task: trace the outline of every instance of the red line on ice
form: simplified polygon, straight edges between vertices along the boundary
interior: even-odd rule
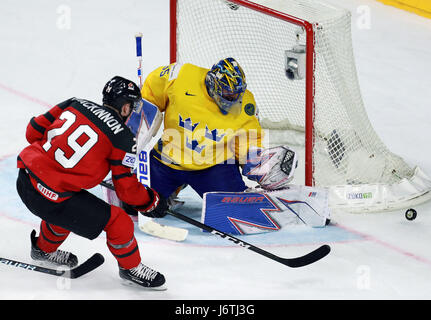
[[[361,236],[366,241],[370,241],[374,242],[394,251],[398,252],[398,253],[431,266],[431,261],[425,258],[398,247],[375,237],[358,231],[337,223],[336,226],[341,228],[347,231]]]
[[[0,88],[8,92],[25,99],[40,105],[50,108],[52,107],[52,105],[44,101],[29,95],[25,93],[12,88],[0,83]]]

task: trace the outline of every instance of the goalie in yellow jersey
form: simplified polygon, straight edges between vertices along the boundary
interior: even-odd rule
[[[262,174],[254,175],[256,166],[251,165],[249,160],[260,156],[263,132],[258,120],[256,103],[253,94],[247,90],[246,78],[243,70],[234,58],[225,58],[216,63],[210,70],[191,64],[174,64],[156,69],[147,76],[141,91],[142,97],[156,106],[160,112],[164,112],[164,128],[161,138],[150,153],[150,164],[151,187],[165,197],[170,197],[180,186],[189,185],[202,197],[204,193],[217,191],[232,192],[241,192],[247,189],[241,174],[258,181],[262,179]],[[240,173],[240,165],[247,167]],[[290,162],[291,171],[295,156]]]
[[[142,107],[130,116],[126,124],[136,136],[138,161],[137,167],[139,181],[154,188],[162,199],[177,195],[179,189],[185,185],[191,186],[204,200],[202,207],[202,222],[219,230],[233,235],[275,231],[286,225],[302,223],[315,227],[324,226],[329,219],[328,197],[326,191],[304,186],[294,186],[290,184],[297,164],[297,154],[286,145],[265,149],[262,144],[263,132],[258,120],[256,103],[253,95],[247,88],[246,78],[243,70],[234,58],[224,58],[208,69],[191,64],[174,64],[157,68],[148,75],[141,90],[143,100]],[[165,113],[163,131],[160,139],[155,145],[148,143],[160,128],[161,113]],[[140,228],[145,232],[160,236],[160,229],[145,228],[145,221],[140,221]],[[248,190],[244,177],[257,182],[262,189],[258,188]],[[172,240],[185,237],[183,232],[180,238],[170,234]],[[135,163],[134,158],[126,160]]]

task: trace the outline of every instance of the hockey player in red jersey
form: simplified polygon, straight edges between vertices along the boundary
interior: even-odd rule
[[[138,86],[131,81],[118,76],[111,79],[103,89],[103,106],[87,100],[72,98],[60,103],[44,114],[32,118],[27,128],[26,137],[30,144],[18,155],[18,169],[17,190],[23,202],[31,212],[42,219],[39,237],[33,229],[31,236],[31,255],[33,259],[46,261],[59,265],[75,266],[78,262],[76,255],[57,249],[71,232],[91,240],[97,238],[102,231],[106,232],[107,246],[118,262],[120,277],[141,286],[156,289],[164,289],[165,278],[162,274],[142,264],[138,245],[134,235],[134,223],[123,209],[105,202],[86,190],[97,186],[111,171],[114,185],[118,196],[121,200],[147,216],[154,217],[165,217],[167,207],[166,200],[153,189],[143,186],[132,172],[136,151],[134,136],[124,122],[137,104],[141,103],[141,94]]]

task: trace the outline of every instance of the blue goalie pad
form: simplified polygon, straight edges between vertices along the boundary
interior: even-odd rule
[[[221,231],[234,235],[253,234],[265,232],[276,231],[287,226],[298,225],[305,225],[311,227],[324,227],[330,219],[330,211],[328,203],[328,191],[324,189],[313,187],[291,185],[289,188],[279,190],[260,192],[210,192],[205,194],[202,212],[202,222]]]
[[[144,124],[149,131],[155,120],[158,114],[158,109],[155,105],[144,99],[142,99],[142,107],[138,110],[132,112],[132,113],[126,122],[126,124],[130,129],[135,136],[136,136],[139,131],[141,126]]]
[[[212,193],[205,193],[204,198],[202,220],[203,223],[226,233],[233,235],[238,235],[258,233],[278,230],[282,227],[268,214],[272,211],[279,212],[280,210],[277,205],[273,202],[269,196],[261,193],[246,193],[242,192],[234,193],[229,193],[216,192]]]

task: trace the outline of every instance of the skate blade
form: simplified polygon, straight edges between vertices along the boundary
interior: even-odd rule
[[[167,289],[166,284],[156,287],[145,287],[138,284],[132,281],[124,279],[121,279],[121,283],[126,286],[127,286],[150,291],[166,291]]]

